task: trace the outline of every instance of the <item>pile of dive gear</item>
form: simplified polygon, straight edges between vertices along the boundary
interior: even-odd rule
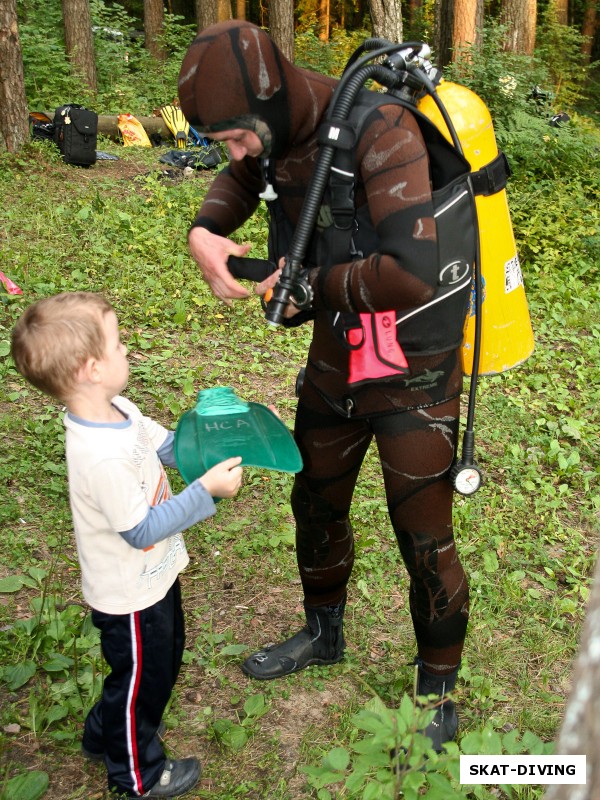
[[[29,113],[30,134],[32,139],[51,141],[57,145],[66,164],[86,167],[92,166],[98,160],[118,160],[118,156],[96,150],[98,127],[98,114],[78,104],[70,103],[58,107],[52,118],[44,112],[33,112]],[[183,172],[187,168],[194,170],[214,169],[223,161],[220,145],[201,135],[191,127],[179,107],[173,104],[168,104],[158,110],[177,147],[162,154],[158,161]],[[143,126],[133,114],[119,114],[117,126],[124,146],[158,147],[164,144],[163,136],[158,132],[148,136]]]
[[[177,149],[168,151],[160,157],[159,161],[181,169],[188,167],[195,169],[210,169],[216,167],[222,160],[220,149],[217,144],[202,136],[189,124],[180,108],[171,104],[160,107],[160,112],[165,124],[174,137]],[[195,149],[187,151],[186,147],[191,144]]]

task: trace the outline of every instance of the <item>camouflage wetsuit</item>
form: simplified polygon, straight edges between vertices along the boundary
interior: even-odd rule
[[[372,112],[356,150],[356,208],[369,216],[378,242],[363,256],[333,264],[317,263],[316,253],[326,250],[327,231],[317,230],[308,262],[314,294],[314,331],[295,421],[295,435],[305,464],[293,487],[292,504],[297,524],[297,558],[307,607],[331,606],[343,601],[353,565],[354,551],[349,512],[356,480],[369,444],[375,438],[381,462],[389,514],[410,579],[410,605],[420,659],[431,673],[448,674],[459,665],[468,619],[468,584],[454,545],[451,514],[453,490],[447,477],[455,455],[462,375],[457,338],[451,333],[444,347],[430,347],[428,332],[413,326],[406,340],[400,327],[397,337],[407,356],[411,373],[348,387],[348,351],[331,325],[337,312],[407,311],[431,299],[438,279],[435,235],[427,153],[413,115],[402,107],[387,104]],[[268,160],[247,157],[221,171],[208,192],[194,224],[227,237],[256,210],[267,169],[278,196],[271,215],[270,247],[273,258],[284,256],[290,233],[298,219],[318,151],[317,130],[337,81],[290,65],[261,30],[250,24],[235,21],[212,26],[196,38],[181,67],[179,92],[182,108],[190,122],[206,132],[245,128],[254,130],[262,140]],[[443,341],[447,321],[440,312],[436,333]]]

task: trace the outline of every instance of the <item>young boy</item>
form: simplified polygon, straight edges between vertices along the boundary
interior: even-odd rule
[[[178,575],[189,561],[181,531],[216,513],[213,498],[234,497],[242,481],[241,458],[231,458],[213,467],[176,496],[172,496],[163,465],[174,467],[173,434],[141,413],[135,405],[119,395],[126,385],[129,371],[125,345],[121,342],[116,314],[110,304],[98,294],[73,292],[42,299],[26,309],[13,330],[12,355],[19,372],[36,387],[65,404],[66,450],[70,500],[82,577],[83,596],[92,608],[92,620],[101,632],[102,652],[112,671],[104,681],[102,697],[86,717],[82,746],[84,755],[106,763],[110,790],[126,797],[173,798],[187,793],[200,779],[200,764],[196,758],[166,759],[157,731],[181,665],[184,642],[184,624]]]

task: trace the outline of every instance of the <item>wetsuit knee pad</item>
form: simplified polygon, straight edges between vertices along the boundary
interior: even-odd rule
[[[330,503],[323,497],[310,491],[306,486],[296,481],[293,487],[290,500],[293,513],[299,527],[310,525],[322,525],[338,521],[343,515],[336,511]]]

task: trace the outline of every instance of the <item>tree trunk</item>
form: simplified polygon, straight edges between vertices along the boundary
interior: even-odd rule
[[[501,21],[508,27],[504,46],[506,51],[524,55],[532,55],[534,50],[536,33],[537,11],[537,5],[536,0],[502,0]]]
[[[12,153],[17,152],[23,144],[29,140],[28,108],[25,91],[22,54],[17,19],[16,0],[1,0],[0,5],[0,136],[7,150]]]
[[[370,0],[370,12],[373,30],[373,35],[377,38],[383,38],[393,42],[402,42],[403,32],[401,10],[401,0]]]
[[[255,21],[258,26],[265,28],[269,28],[268,19],[268,0],[259,0],[257,10],[255,10],[256,19],[250,17],[251,21]]]
[[[294,12],[292,0],[270,0],[269,5],[269,31],[272,38],[289,61],[294,62]]]
[[[435,49],[438,54],[438,67],[444,66],[451,62],[459,62],[463,60],[470,60],[470,48],[478,46],[481,42],[483,27],[483,0],[442,0],[438,3],[436,18],[437,41]]]
[[[155,58],[159,61],[165,61],[167,55],[162,38],[164,31],[164,7],[163,0],[144,0],[144,23],[145,47],[150,53]]]
[[[193,22],[196,18],[196,4],[195,0],[166,0],[166,9],[169,14],[174,14],[183,17],[186,24]]]
[[[318,5],[318,27],[319,31],[318,36],[321,41],[329,41],[330,33],[330,0],[319,0]]]
[[[582,34],[584,38],[582,45],[582,54],[584,55],[586,64],[590,62],[595,37],[597,28],[597,0],[587,0],[586,4],[583,24],[582,29]]]
[[[484,6],[485,5],[484,0],[477,0],[476,19],[476,37],[475,42],[478,47],[481,47],[483,43],[483,36],[485,15]]]
[[[62,0],[62,5],[65,36],[65,47],[67,56],[71,63],[73,72],[80,77],[94,94],[97,90],[97,82],[93,39],[91,25],[91,18],[89,0]]]
[[[422,6],[422,0],[410,0],[409,5],[409,23],[411,27],[415,26],[421,10]]]
[[[354,3],[346,5],[346,17],[347,21],[346,30],[351,30],[355,28],[363,29],[363,24],[367,14],[370,14],[370,5],[369,0],[354,0]]]
[[[218,10],[218,20],[219,22],[228,20],[232,19],[232,13],[231,4],[230,0],[218,0],[217,4]]]
[[[135,116],[149,136],[158,132],[165,141],[172,139],[172,134],[164,122],[162,116]],[[100,114],[98,117],[98,132],[117,141],[121,141],[122,135],[118,127],[118,115],[104,115]],[[46,109],[42,112],[53,119],[54,109]]]
[[[246,4],[245,0],[235,0],[235,18],[239,20],[246,20]]]
[[[453,0],[435,0],[434,44],[435,63],[437,67],[441,69],[452,61],[452,51],[454,20],[454,4]]]
[[[198,31],[202,31],[202,30],[218,21],[218,0],[197,0],[197,15]]]
[[[554,0],[555,11],[556,15],[556,21],[560,24],[564,25],[568,25],[568,0]]]
[[[453,32],[453,40],[452,44],[454,55],[459,50],[476,43],[477,5],[477,0],[455,0],[454,9]]]
[[[596,800],[600,795],[600,761],[598,757],[598,742],[600,742],[600,559],[597,564],[580,642],[579,652],[574,667],[572,678],[572,690],[568,700],[556,750],[556,755],[586,755],[587,777],[586,785],[554,785],[548,788],[543,800]]]

